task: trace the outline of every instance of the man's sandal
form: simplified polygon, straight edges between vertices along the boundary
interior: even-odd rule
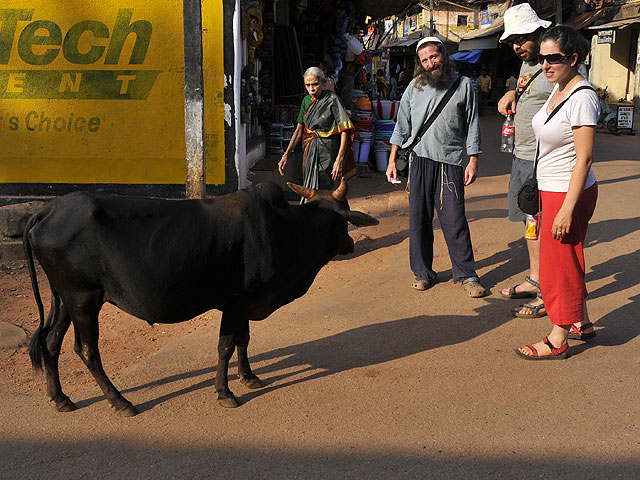
[[[511,310],[513,315],[519,318],[528,318],[530,319],[543,317],[547,315],[545,307],[544,302],[538,305],[533,305],[529,303],[526,303],[514,308]],[[525,314],[518,311],[523,308],[527,308],[533,311],[529,314]],[[539,292],[536,296],[541,299],[543,298]]]
[[[435,285],[436,281],[435,279],[416,279],[412,282],[411,287],[416,290],[423,291],[428,289]]]
[[[526,347],[530,349],[533,355],[528,355],[521,352],[519,348],[517,348],[514,350],[519,356],[528,360],[563,360],[568,358],[568,344],[566,343],[562,346],[558,348],[554,347],[548,339],[548,337],[544,337],[542,341],[546,345],[550,348],[551,354],[549,355],[540,356],[536,349],[531,345],[526,345]]]
[[[584,330],[594,327],[591,322],[586,323],[586,324],[579,326],[572,325],[569,333],[567,338],[577,340],[588,341],[594,339],[596,336],[596,332],[594,331],[590,333],[584,333]]]
[[[499,293],[503,298],[512,299],[519,299],[532,298],[536,296],[536,292],[523,292],[517,293],[516,290],[520,283],[510,287],[508,294],[504,294],[501,290]],[[525,282],[535,287],[540,291],[540,283],[532,279],[528,276],[525,277]]]

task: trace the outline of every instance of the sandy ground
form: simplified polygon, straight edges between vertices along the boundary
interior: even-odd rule
[[[640,467],[640,318],[638,314],[640,254],[638,195],[640,183],[639,138],[599,133],[595,171],[600,183],[600,198],[587,240],[589,307],[599,337],[593,345],[572,341],[568,361],[528,363],[514,355],[513,347],[540,340],[550,329],[549,319],[513,319],[508,310],[519,303],[499,298],[498,290],[522,279],[528,264],[520,225],[505,220],[509,157],[498,153],[484,154],[480,179],[465,192],[478,271],[491,294],[482,299],[469,299],[451,279],[450,263],[441,233],[436,231],[435,264],[440,283],[425,293],[408,288],[412,278],[408,265],[408,214],[405,193],[385,183],[380,173],[353,181],[352,207],[376,215],[381,225],[350,231],[357,243],[355,254],[334,259],[320,273],[307,295],[275,312],[269,319],[252,324],[250,355],[254,372],[268,383],[262,390],[247,391],[232,374],[229,385],[243,405],[231,411],[216,406],[213,384],[220,313],[213,311],[180,325],[152,327],[107,305],[102,312],[100,345],[106,372],[141,413],[133,418],[117,418],[72,348],[73,333],[66,336],[60,363],[63,388],[80,409],[70,414],[57,413],[46,397],[44,377],[32,373],[25,347],[0,349],[0,477],[5,478],[306,478],[637,478]],[[0,267],[0,320],[19,327],[29,336],[37,326],[37,313],[26,269],[17,263]],[[483,125],[488,132],[498,132],[500,118],[488,116]],[[497,153],[497,141],[487,138],[484,151]]]

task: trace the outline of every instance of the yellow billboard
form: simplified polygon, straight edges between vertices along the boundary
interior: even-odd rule
[[[183,184],[186,178],[184,107],[184,45],[182,0],[104,0],[100,2],[35,0],[3,0],[0,13],[0,183],[84,183]],[[204,0],[203,5],[203,29],[205,33],[206,118],[207,184],[224,184],[224,100],[222,1]]]

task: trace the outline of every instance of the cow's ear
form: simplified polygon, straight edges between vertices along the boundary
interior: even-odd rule
[[[359,227],[366,226],[371,226],[379,224],[379,221],[375,218],[364,213],[357,211],[350,211],[342,213],[348,221],[354,225]]]

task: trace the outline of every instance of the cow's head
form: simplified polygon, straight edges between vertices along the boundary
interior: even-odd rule
[[[360,211],[351,211],[346,198],[348,191],[347,183],[343,177],[339,185],[334,191],[311,189],[288,182],[286,183],[294,192],[303,197],[310,203],[320,203],[322,207],[330,208],[342,216],[354,225],[359,227],[377,225],[380,221]]]
[[[293,191],[308,200],[308,204],[315,204],[321,208],[326,208],[332,210],[336,213],[344,218],[340,226],[334,225],[337,229],[334,233],[334,237],[337,241],[337,253],[342,254],[348,254],[354,252],[354,242],[348,234],[346,227],[346,220],[356,226],[369,226],[379,224],[378,220],[362,212],[350,210],[346,197],[348,188],[346,182],[343,177],[337,189],[333,191],[327,190],[319,190],[311,189],[287,182],[287,184]]]

